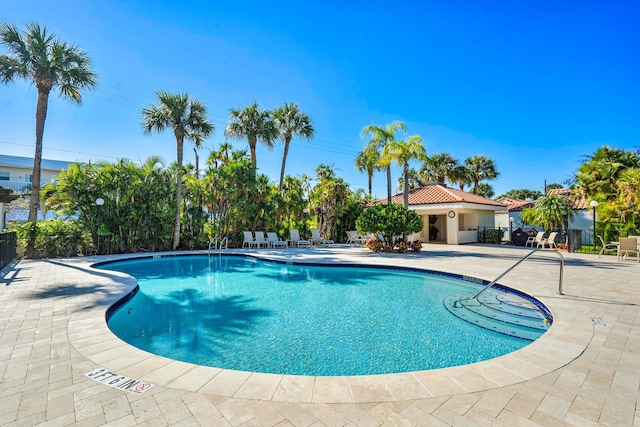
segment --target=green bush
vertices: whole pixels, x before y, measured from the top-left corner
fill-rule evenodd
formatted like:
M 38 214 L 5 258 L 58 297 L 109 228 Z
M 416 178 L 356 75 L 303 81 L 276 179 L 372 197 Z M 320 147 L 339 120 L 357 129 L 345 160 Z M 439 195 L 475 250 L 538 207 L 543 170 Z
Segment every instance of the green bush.
M 399 204 L 385 204 L 372 207 L 365 210 L 358 218 L 356 222 L 356 227 L 359 233 L 382 233 L 384 236 L 384 243 L 381 248 L 376 246 L 377 251 L 383 251 L 387 252 L 392 251 L 396 245 L 398 251 L 403 252 L 407 250 L 407 245 L 403 242 L 394 242 L 393 237 L 398 236 L 406 235 L 418 232 L 422 229 L 423 225 L 421 216 Z
M 87 255 L 94 252 L 90 234 L 86 232 L 78 221 L 56 219 L 58 220 L 47 220 L 37 222 L 36 229 L 36 258 L 63 257 L 67 257 L 76 256 L 80 254 Z M 18 242 L 26 246 L 27 238 L 33 223 L 25 223 L 12 227 L 17 233 Z

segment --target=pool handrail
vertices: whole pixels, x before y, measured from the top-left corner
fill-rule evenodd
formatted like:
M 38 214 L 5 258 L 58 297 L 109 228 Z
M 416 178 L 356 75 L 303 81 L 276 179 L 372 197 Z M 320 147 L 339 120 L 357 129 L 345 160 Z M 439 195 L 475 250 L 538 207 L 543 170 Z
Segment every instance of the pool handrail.
M 472 296 L 470 299 L 474 299 L 487 290 L 493 286 L 497 281 L 503 277 L 521 263 L 535 253 L 540 251 L 540 249 L 534 249 L 520 259 L 483 288 Z M 559 276 L 559 283 L 558 294 L 563 296 L 563 279 L 564 261 L 564 257 L 560 254 L 558 250 L 553 250 L 561 259 L 560 269 Z

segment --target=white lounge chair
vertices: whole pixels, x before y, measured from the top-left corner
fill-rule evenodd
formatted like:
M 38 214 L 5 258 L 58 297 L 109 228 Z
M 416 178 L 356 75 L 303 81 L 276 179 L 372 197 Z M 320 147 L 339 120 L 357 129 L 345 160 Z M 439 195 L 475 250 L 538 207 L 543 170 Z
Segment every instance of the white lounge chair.
M 311 245 L 310 241 L 306 240 L 302 240 L 300 237 L 299 231 L 296 229 L 291 229 L 290 231 L 290 235 L 291 239 L 290 239 L 292 246 L 296 247 L 300 247 L 303 246 L 307 247 L 311 246 Z
M 242 248 L 247 247 L 251 248 L 252 247 L 258 247 L 258 246 L 255 240 L 251 231 L 243 231 L 243 234 L 244 238 Z
M 555 239 L 558 233 L 556 232 L 551 232 L 547 238 L 543 238 L 537 245 L 538 248 L 545 248 L 547 245 L 549 248 L 553 248 L 552 247 L 557 249 L 557 246 L 555 242 Z
M 268 232 L 267 235 L 267 240 L 270 246 L 274 248 L 279 247 L 284 247 L 284 248 L 288 247 L 288 245 L 286 241 L 280 239 L 275 232 Z
M 636 262 L 640 262 L 640 249 L 638 246 L 638 240 L 633 237 L 627 237 L 625 238 L 620 238 L 617 255 L 618 261 L 628 259 L 630 254 L 635 254 Z
M 315 229 L 311 229 L 312 237 L 310 240 L 312 244 L 323 245 L 334 244 L 334 241 L 330 239 L 323 239 L 320 235 L 319 230 Z
M 347 231 L 348 237 L 350 242 L 354 244 L 362 244 L 366 243 L 366 239 L 362 236 L 359 235 L 357 231 L 353 230 L 349 231 Z
M 526 240 L 525 247 L 531 245 L 532 248 L 535 245 L 533 244 L 538 245 L 544 238 L 545 231 L 541 231 L 540 233 L 539 231 L 535 237 L 531 236 Z
M 253 234 L 255 234 L 255 242 L 257 247 L 259 248 L 263 246 L 266 248 L 269 247 L 269 243 L 265 237 L 265 235 L 263 231 L 257 231 Z

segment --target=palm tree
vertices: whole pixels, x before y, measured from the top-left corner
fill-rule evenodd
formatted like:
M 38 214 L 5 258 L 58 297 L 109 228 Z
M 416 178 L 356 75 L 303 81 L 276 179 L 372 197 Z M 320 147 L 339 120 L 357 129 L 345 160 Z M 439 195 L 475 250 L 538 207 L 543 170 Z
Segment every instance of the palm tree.
M 177 169 L 175 202 L 176 212 L 172 248 L 177 249 L 180 239 L 180 228 L 182 188 L 183 162 L 183 144 L 185 139 L 194 143 L 195 147 L 200 147 L 205 139 L 213 133 L 214 125 L 207 120 L 206 108 L 200 100 L 190 98 L 186 93 L 177 94 L 159 91 L 156 95 L 159 105 L 152 105 L 142 110 L 143 122 L 143 132 L 148 135 L 155 131 L 160 132 L 168 128 L 172 129 L 176 139 L 177 153 Z
M 225 131 L 225 136 L 237 139 L 247 138 L 250 150 L 252 164 L 254 171 L 257 169 L 256 148 L 258 139 L 270 149 L 273 148 L 274 141 L 277 137 L 278 133 L 269 111 L 260 109 L 258 103 L 254 101 L 253 103 L 241 109 L 231 109 L 229 121 Z
M 272 114 L 273 121 L 282 141 L 284 145 L 284 150 L 279 185 L 279 189 L 282 190 L 287 156 L 291 140 L 294 136 L 303 137 L 308 140 L 312 139 L 315 131 L 310 118 L 306 113 L 301 112 L 297 103 L 286 103 L 275 109 Z
M 379 169 L 377 165 L 380 155 L 376 145 L 369 142 L 364 148 L 363 151 L 359 153 L 355 160 L 354 165 L 358 172 L 366 172 L 368 176 L 368 192 L 370 199 L 372 196 L 372 178 L 375 170 Z
M 444 186 L 446 180 L 450 180 L 454 175 L 455 168 L 458 167 L 458 160 L 448 153 L 444 152 L 442 153 L 437 153 L 427 158 L 420 172 L 426 179 L 426 181 L 435 181 Z
M 473 180 L 470 175 L 468 170 L 465 166 L 462 165 L 455 167 L 451 173 L 449 180 L 454 184 L 458 184 L 461 191 L 463 191 L 466 185 L 473 183 Z
M 483 155 L 476 155 L 465 159 L 465 166 L 474 185 L 472 192 L 477 195 L 479 181 L 488 180 L 493 180 L 497 178 L 499 174 L 496 169 L 493 159 L 488 158 Z
M 428 157 L 422 139 L 419 135 L 410 136 L 407 141 L 392 141 L 387 144 L 384 149 L 381 158 L 386 162 L 394 161 L 403 168 L 403 178 L 404 182 L 403 199 L 404 207 L 408 209 L 409 177 L 409 161 L 414 159 L 424 161 Z
M 92 62 L 88 55 L 77 46 L 60 40 L 48 32 L 47 28 L 33 22 L 28 23 L 24 31 L 19 31 L 15 25 L 4 22 L 0 24 L 0 41 L 9 51 L 11 55 L 0 55 L 0 82 L 9 83 L 21 79 L 31 82 L 36 86 L 38 93 L 36 113 L 36 139 L 31 193 L 28 220 L 32 225 L 27 246 L 27 256 L 32 257 L 35 251 L 35 227 L 40 196 L 40 183 L 43 136 L 50 91 L 57 86 L 60 95 L 78 104 L 82 102 L 81 90 L 94 88 L 97 84 L 97 76 L 91 69 Z
M 371 135 L 371 143 L 375 144 L 379 150 L 383 150 L 386 145 L 395 139 L 395 132 L 402 131 L 406 133 L 407 129 L 406 124 L 400 121 L 395 121 L 383 127 L 376 125 L 369 125 L 364 127 L 361 132 L 361 136 L 364 140 L 369 135 Z M 387 176 L 387 189 L 388 203 L 391 204 L 392 181 L 391 176 L 391 163 L 381 158 L 377 166 L 386 168 Z
M 410 190 L 424 186 L 426 183 L 422 181 L 422 177 L 418 170 L 414 169 L 415 168 L 410 168 L 407 176 L 408 186 Z M 404 175 L 398 178 L 398 185 L 397 187 L 398 191 L 403 191 L 404 187 L 405 179 Z

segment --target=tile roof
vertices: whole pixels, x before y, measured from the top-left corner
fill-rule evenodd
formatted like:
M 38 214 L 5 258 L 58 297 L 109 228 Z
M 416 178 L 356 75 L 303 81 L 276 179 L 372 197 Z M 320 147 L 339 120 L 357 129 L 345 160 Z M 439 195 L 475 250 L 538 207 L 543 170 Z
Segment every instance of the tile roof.
M 509 198 L 504 197 L 497 200 L 500 202 L 506 203 L 508 206 L 506 211 L 511 212 L 517 212 L 521 211 L 526 208 L 533 207 L 537 201 L 533 200 L 525 200 Z
M 589 204 L 584 196 L 576 196 L 570 188 L 562 188 L 558 189 L 552 189 L 547 192 L 548 195 L 557 195 L 566 197 L 570 198 L 573 202 L 573 209 L 589 209 Z
M 506 204 L 477 195 L 460 190 L 451 188 L 438 184 L 430 184 L 420 188 L 413 189 L 409 191 L 409 205 L 422 205 L 435 204 L 458 203 L 469 203 L 505 207 Z M 392 203 L 403 204 L 403 192 L 392 196 Z M 371 204 L 373 205 L 386 203 L 386 197 Z

